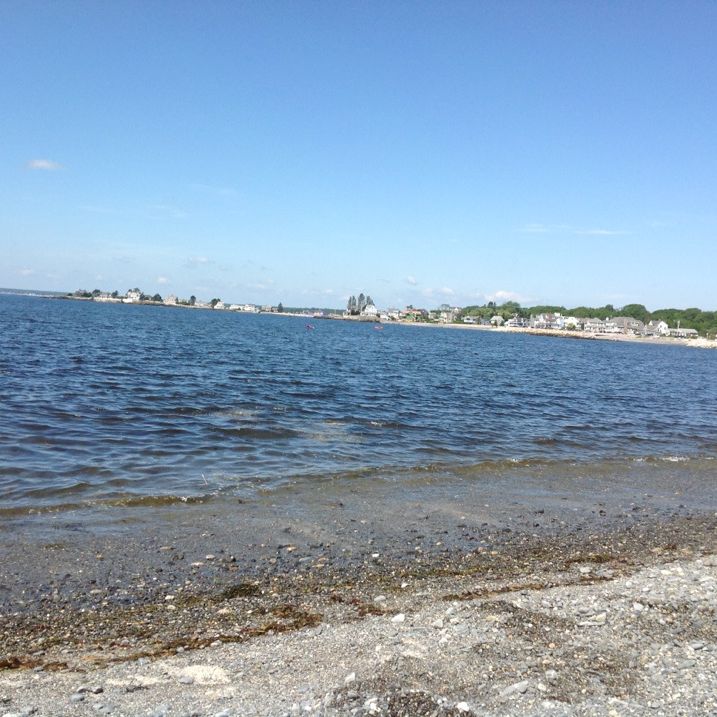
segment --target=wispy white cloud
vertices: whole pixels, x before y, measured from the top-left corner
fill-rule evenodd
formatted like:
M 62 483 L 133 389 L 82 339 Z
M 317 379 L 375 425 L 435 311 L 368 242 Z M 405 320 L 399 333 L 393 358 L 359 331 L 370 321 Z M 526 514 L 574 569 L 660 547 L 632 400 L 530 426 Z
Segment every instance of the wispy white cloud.
M 164 276 L 158 276 L 156 280 L 156 283 L 161 285 L 165 285 L 169 283 L 170 283 L 170 279 L 168 277 Z
M 194 256 L 188 258 L 185 264 L 185 267 L 194 269 L 211 265 L 215 262 L 212 260 L 205 256 Z
M 529 223 L 524 225 L 520 229 L 521 232 L 531 234 L 567 234 L 577 236 L 618 236 L 630 234 L 624 230 L 612 229 L 597 227 L 579 227 L 567 224 L 553 224 Z
M 523 295 L 517 292 L 508 290 L 498 290 L 491 294 L 487 294 L 484 298 L 488 301 L 492 301 L 496 303 L 503 303 L 507 301 L 514 301 L 520 303 L 525 303 L 528 299 Z
M 421 290 L 420 292 L 423 297 L 428 299 L 438 297 L 454 297 L 456 294 L 455 290 L 450 287 L 445 286 L 436 288 L 434 287 L 427 287 Z
M 110 208 L 96 205 L 82 205 L 78 208 L 82 211 L 93 213 L 106 214 L 111 214 L 115 213 L 115 210 Z
M 589 229 L 577 229 L 573 232 L 577 235 L 590 236 L 620 236 L 630 233 L 622 230 L 617 230 L 601 228 L 591 228 Z
M 26 167 L 31 170 L 52 171 L 59 170 L 63 168 L 60 163 L 47 159 L 32 159 L 27 162 Z
M 148 207 L 153 213 L 166 215 L 176 219 L 183 219 L 189 215 L 185 210 L 170 204 L 158 203 L 149 205 Z
M 269 290 L 273 288 L 275 283 L 273 279 L 265 279 L 265 280 L 257 282 L 247 284 L 246 288 L 258 290 L 263 291 Z
M 524 233 L 539 234 L 543 234 L 551 232 L 551 228 L 543 224 L 537 223 L 529 223 L 524 225 L 519 230 Z
M 27 267 L 26 267 L 19 269 L 17 273 L 21 276 L 26 277 L 31 276 L 35 274 L 35 270 L 31 268 Z
M 418 283 L 417 279 L 413 276 L 410 275 L 406 277 L 406 282 L 410 285 L 414 286 L 418 284 Z

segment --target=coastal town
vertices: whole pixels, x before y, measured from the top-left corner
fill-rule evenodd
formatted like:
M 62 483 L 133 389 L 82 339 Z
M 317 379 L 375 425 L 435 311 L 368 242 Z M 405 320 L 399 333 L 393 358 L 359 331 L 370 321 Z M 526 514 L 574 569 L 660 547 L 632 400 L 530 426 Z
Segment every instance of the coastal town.
M 257 314 L 277 314 L 310 318 L 459 327 L 597 338 L 636 338 L 693 340 L 703 344 L 707 338 L 712 345 L 717 340 L 713 334 L 702 335 L 696 329 L 682 326 L 679 320 L 672 327 L 662 318 L 645 321 L 631 316 L 617 315 L 603 318 L 568 315 L 557 311 L 525 314 L 526 310 L 516 311 L 517 305 L 510 303 L 500 305 L 488 304 L 476 313 L 469 308 L 442 304 L 434 309 L 414 307 L 379 309 L 369 295 L 350 296 L 345 310 L 293 308 L 285 308 L 281 303 L 274 305 L 226 302 L 219 298 L 203 301 L 194 296 L 184 299 L 172 294 L 166 296 L 145 294 L 138 288 L 132 288 L 125 293 L 78 289 L 65 298 L 107 303 L 137 304 Z

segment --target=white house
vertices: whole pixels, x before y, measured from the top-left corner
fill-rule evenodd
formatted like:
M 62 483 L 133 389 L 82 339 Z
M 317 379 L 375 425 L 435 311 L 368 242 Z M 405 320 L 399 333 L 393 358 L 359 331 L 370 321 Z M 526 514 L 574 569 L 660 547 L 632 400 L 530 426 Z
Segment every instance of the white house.
M 605 322 L 598 318 L 591 318 L 585 320 L 584 325 L 584 329 L 586 332 L 597 333 L 605 333 Z
M 367 304 L 360 315 L 374 318 L 378 317 L 379 312 L 374 304 Z
M 669 336 L 677 338 L 697 338 L 699 334 L 696 330 L 689 328 L 680 328 L 679 326 L 676 328 L 669 329 Z
M 504 321 L 503 317 L 499 315 L 494 315 L 490 320 L 491 325 L 498 327 L 503 325 Z
M 173 306 L 177 304 L 177 298 L 175 295 L 171 294 L 164 298 L 163 303 L 166 305 Z
M 662 336 L 668 336 L 670 332 L 668 325 L 665 321 L 659 320 L 651 320 L 645 327 L 645 332 L 647 335 Z

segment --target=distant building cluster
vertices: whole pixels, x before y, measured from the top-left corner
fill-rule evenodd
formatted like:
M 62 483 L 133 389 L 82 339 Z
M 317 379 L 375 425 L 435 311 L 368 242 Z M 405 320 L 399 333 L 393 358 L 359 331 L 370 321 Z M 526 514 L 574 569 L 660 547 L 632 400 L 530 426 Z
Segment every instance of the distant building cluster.
M 131 304 L 136 303 L 209 309 L 233 311 L 249 313 L 258 313 L 263 312 L 274 313 L 283 311 L 281 304 L 277 306 L 268 305 L 244 304 L 233 303 L 229 304 L 217 298 L 207 301 L 202 301 L 193 296 L 186 299 L 178 298 L 174 293 L 163 298 L 160 294 L 151 295 L 145 294 L 138 288 L 128 290 L 123 296 L 116 291 L 110 293 L 98 290 L 88 291 L 80 288 L 72 294 L 73 298 L 88 299 L 95 301 L 107 303 L 120 303 Z
M 534 314 L 528 319 L 515 316 L 505 322 L 505 326 L 564 331 L 581 331 L 596 334 L 621 334 L 637 336 L 650 336 L 657 337 L 666 336 L 678 338 L 696 338 L 699 334 L 695 329 L 676 327 L 670 328 L 666 322 L 659 320 L 653 320 L 646 324 L 640 320 L 630 317 L 618 317 L 602 319 L 598 318 L 580 318 L 572 316 L 564 316 L 559 313 Z M 495 325 L 503 325 L 503 317 L 497 316 L 490 320 Z
M 293 314 L 318 318 L 342 318 L 381 322 L 436 323 L 444 324 L 459 323 L 489 327 L 575 332 L 596 335 L 623 335 L 653 337 L 696 338 L 700 335 L 694 328 L 681 328 L 678 320 L 676 327 L 671 327 L 663 320 L 653 320 L 646 323 L 633 317 L 619 316 L 607 319 L 566 316 L 558 312 L 531 314 L 528 319 L 516 313 L 509 319 L 497 313 L 492 316 L 463 315 L 462 307 L 443 304 L 433 311 L 409 305 L 403 309 L 392 308 L 378 309 L 370 296 L 362 293 L 358 297 L 350 296 L 345 312 L 307 309 L 291 310 Z M 246 303 L 227 303 L 218 298 L 203 302 L 192 296 L 184 300 L 172 294 L 165 297 L 145 294 L 138 288 L 134 288 L 121 295 L 116 291 L 112 292 L 77 290 L 70 296 L 100 302 L 156 304 L 248 313 L 287 313 L 280 302 L 277 306 Z

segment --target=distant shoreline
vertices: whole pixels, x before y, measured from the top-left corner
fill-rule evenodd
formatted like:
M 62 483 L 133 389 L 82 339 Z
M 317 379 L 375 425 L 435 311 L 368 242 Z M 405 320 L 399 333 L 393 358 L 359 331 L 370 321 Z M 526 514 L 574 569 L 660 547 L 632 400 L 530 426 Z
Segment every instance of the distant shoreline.
M 711 340 L 701 337 L 694 339 L 667 337 L 654 337 L 619 334 L 599 334 L 582 331 L 564 331 L 549 329 L 486 326 L 474 324 L 411 322 L 395 322 L 395 325 L 401 325 L 432 328 L 440 328 L 462 330 L 474 330 L 501 333 L 524 334 L 547 337 L 588 340 L 626 342 L 655 345 L 680 345 L 696 348 L 717 349 L 717 340 Z
M 371 318 L 335 315 L 315 316 L 310 313 L 256 311 L 254 312 L 234 311 L 222 309 L 218 311 L 240 314 L 251 313 L 274 316 L 295 317 L 305 319 L 348 321 L 358 323 L 374 323 L 382 325 L 396 325 L 416 327 L 487 331 L 497 333 L 523 334 L 548 337 L 603 341 L 625 342 L 643 344 L 669 346 L 682 346 L 705 349 L 717 349 L 717 339 L 711 340 L 701 337 L 690 339 L 685 338 L 644 336 L 621 334 L 603 334 L 581 331 L 565 331 L 524 327 L 487 326 L 476 324 L 416 322 L 407 321 L 387 322 Z M 201 309 L 217 311 L 210 306 L 197 306 L 182 304 L 167 304 L 150 301 L 122 302 L 121 300 L 105 301 L 96 301 L 92 298 L 53 293 L 42 293 L 2 289 L 0 293 L 12 295 L 29 296 L 89 302 L 101 304 L 105 303 L 120 304 L 125 303 L 135 305 L 185 309 Z

